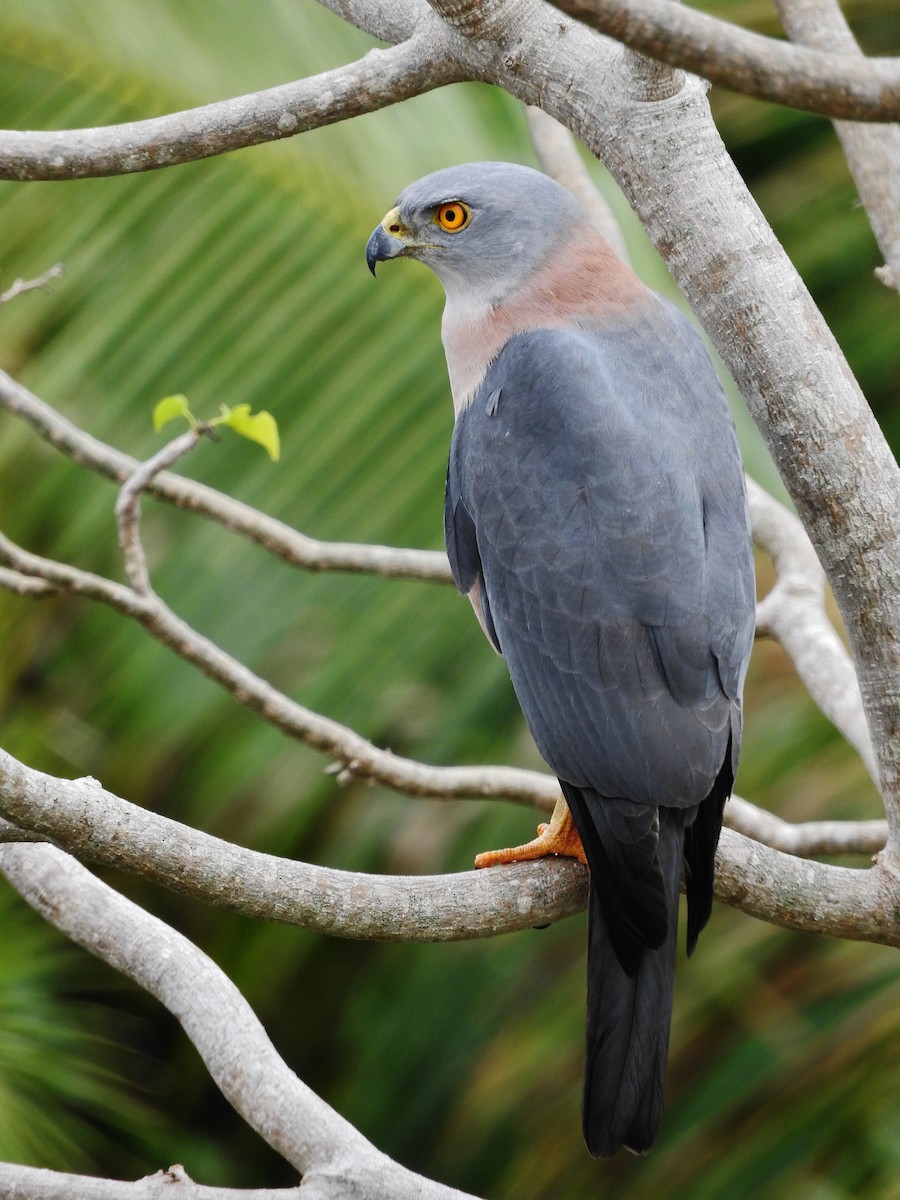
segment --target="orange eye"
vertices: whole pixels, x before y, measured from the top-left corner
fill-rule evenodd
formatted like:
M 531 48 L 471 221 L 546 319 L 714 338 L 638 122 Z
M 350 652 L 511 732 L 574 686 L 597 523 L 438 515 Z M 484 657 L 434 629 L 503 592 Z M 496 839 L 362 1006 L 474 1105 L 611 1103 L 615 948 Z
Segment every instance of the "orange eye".
M 459 201 L 453 201 L 442 205 L 437 209 L 434 220 L 446 232 L 455 232 L 460 230 L 468 224 L 470 217 L 470 211 L 466 205 Z

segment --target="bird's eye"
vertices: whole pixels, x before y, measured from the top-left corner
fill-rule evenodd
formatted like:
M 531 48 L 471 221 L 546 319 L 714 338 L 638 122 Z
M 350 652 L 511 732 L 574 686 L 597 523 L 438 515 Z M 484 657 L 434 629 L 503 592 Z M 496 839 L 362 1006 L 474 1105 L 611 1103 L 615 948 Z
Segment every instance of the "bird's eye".
M 467 206 L 458 200 L 441 205 L 436 211 L 434 221 L 444 230 L 448 232 L 456 232 L 462 229 L 468 224 L 471 214 Z

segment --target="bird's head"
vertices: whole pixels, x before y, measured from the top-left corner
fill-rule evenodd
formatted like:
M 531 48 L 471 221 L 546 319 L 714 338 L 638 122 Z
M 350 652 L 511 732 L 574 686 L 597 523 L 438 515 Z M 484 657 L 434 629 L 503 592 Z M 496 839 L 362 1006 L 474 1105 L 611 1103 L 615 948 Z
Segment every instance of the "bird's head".
M 424 177 L 407 187 L 371 235 L 366 248 L 366 261 L 374 274 L 377 262 L 399 257 L 414 257 L 434 269 L 448 293 L 463 292 L 473 299 L 493 300 L 516 288 L 548 260 L 556 247 L 578 235 L 588 224 L 587 214 L 572 194 L 544 174 L 527 167 L 506 163 L 484 162 L 448 168 Z

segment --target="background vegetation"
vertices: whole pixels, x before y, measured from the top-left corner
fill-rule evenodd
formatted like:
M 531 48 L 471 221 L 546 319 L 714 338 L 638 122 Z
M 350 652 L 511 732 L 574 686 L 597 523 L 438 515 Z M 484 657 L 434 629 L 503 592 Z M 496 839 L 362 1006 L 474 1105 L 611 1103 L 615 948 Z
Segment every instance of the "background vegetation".
M 367 234 L 409 180 L 445 164 L 487 157 L 533 162 L 521 111 L 506 95 L 468 84 L 291 141 L 149 175 L 72 183 L 0 184 L 0 265 L 5 285 L 62 260 L 68 271 L 51 296 L 28 295 L 0 312 L 0 364 L 91 432 L 140 457 L 158 448 L 149 413 L 161 395 L 185 391 L 198 414 L 243 401 L 274 412 L 284 437 L 280 466 L 237 438 L 202 447 L 183 469 L 319 537 L 438 547 L 451 410 L 439 337 L 440 287 L 428 273 L 404 264 L 370 278 L 362 256 Z M 118 877 L 113 881 L 199 943 L 237 982 L 296 1071 L 384 1150 L 415 1169 L 494 1198 L 791 1196 L 797 1200 L 900 1197 L 900 963 L 892 950 L 792 935 L 718 908 L 694 960 L 679 970 L 667 1114 L 655 1153 L 597 1165 L 582 1150 L 579 1125 L 585 931 L 582 919 L 474 945 L 399 946 L 344 943 L 226 915 Z M 67 776 L 92 775 L 128 799 L 261 850 L 366 871 L 431 872 L 466 868 L 477 851 L 528 835 L 533 817 L 495 804 L 410 801 L 362 784 L 339 788 L 319 755 L 279 738 L 122 618 L 71 599 L 32 602 L 0 593 L 0 714 L 3 746 L 32 766 Z M 154 584 L 183 616 L 287 692 L 397 751 L 435 762 L 537 762 L 505 674 L 461 599 L 441 586 L 298 574 L 216 529 L 145 500 Z M 198 1181 L 236 1185 L 292 1183 L 290 1171 L 229 1111 L 173 1020 L 147 997 L 43 926 L 3 885 L 0 905 L 0 1158 L 132 1178 L 180 1160 Z M 80 127 L 148 116 L 271 85 L 352 59 L 368 42 L 309 0 L 28 0 L 0 0 L 0 126 L 14 128 Z M 831 324 L 895 447 L 900 439 L 898 298 L 872 279 L 879 257 L 828 121 L 714 92 L 717 120 L 737 163 Z M 792 819 L 879 815 L 879 800 L 863 769 L 802 692 L 780 647 L 758 644 L 751 673 L 740 793 Z M 27 548 L 118 575 L 111 486 L 59 459 L 26 429 L 0 413 L 0 523 Z M 887 1 L 859 0 L 846 8 L 868 52 L 900 53 L 900 15 Z M 598 166 L 595 176 L 622 215 L 639 271 L 661 289 L 672 285 Z M 717 4 L 722 16 L 774 33 L 774 19 L 762 0 Z M 739 409 L 749 471 L 776 487 L 765 452 Z

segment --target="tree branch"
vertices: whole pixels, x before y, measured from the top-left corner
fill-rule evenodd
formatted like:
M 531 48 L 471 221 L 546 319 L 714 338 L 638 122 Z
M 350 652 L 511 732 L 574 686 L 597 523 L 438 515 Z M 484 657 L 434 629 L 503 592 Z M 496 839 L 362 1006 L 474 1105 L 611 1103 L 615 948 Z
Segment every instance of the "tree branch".
M 0 588 L 18 595 L 28 596 L 32 598 L 43 598 L 59 594 L 60 589 L 46 581 L 22 575 L 17 572 L 0 566 Z
M 799 931 L 815 931 L 830 936 L 900 946 L 900 923 L 897 916 L 900 878 L 881 855 L 868 871 L 827 865 L 780 852 L 726 828 L 722 832 L 716 860 L 715 898 L 768 922 Z
M 307 1200 L 310 1194 L 302 1185 L 296 1188 L 279 1188 L 241 1189 L 207 1186 L 193 1182 L 181 1165 L 174 1165 L 167 1169 L 133 1182 L 91 1177 L 8 1163 L 0 1163 L 0 1195 L 8 1200 Z
M 464 1194 L 417 1176 L 389 1160 L 303 1083 L 281 1059 L 249 1005 L 222 971 L 188 940 L 92 876 L 85 868 L 56 847 L 39 845 L 0 845 L 0 870 L 26 901 L 54 927 L 154 995 L 178 1019 L 225 1098 L 257 1133 L 303 1175 L 302 1193 L 311 1200 L 349 1200 L 363 1195 L 391 1200 L 461 1200 Z
M 385 578 L 406 578 L 432 582 L 452 582 L 448 561 L 444 553 L 371 545 L 323 542 L 305 535 L 243 503 L 201 483 L 163 471 L 146 486 L 147 493 L 185 510 L 208 518 L 246 537 L 291 565 L 314 571 L 336 571 L 373 574 Z M 140 461 L 87 434 L 0 369 L 0 406 L 27 423 L 49 444 L 75 462 L 122 484 L 141 467 Z
M 849 167 L 887 267 L 879 276 L 893 288 L 900 290 L 900 126 L 893 125 L 873 127 L 854 122 L 835 121 L 835 130 L 844 150 Z M 863 56 L 836 0 L 774 0 L 785 31 L 792 40 L 829 52 Z
M 583 909 L 586 898 L 586 873 L 573 859 L 549 859 L 502 868 L 440 876 L 371 876 L 300 863 L 241 848 L 140 808 L 108 792 L 93 780 L 62 781 L 27 767 L 0 750 L 0 812 L 16 824 L 45 835 L 77 857 L 121 869 L 178 892 L 248 916 L 302 926 L 327 935 L 370 940 L 426 941 L 463 940 L 549 924 Z M 790 854 L 755 846 L 748 838 L 730 830 L 719 846 L 715 890 L 717 898 L 765 920 L 799 930 L 900 945 L 900 927 L 896 919 L 897 880 L 879 866 L 865 872 L 800 861 Z M 823 834 L 834 835 L 830 823 L 793 827 L 738 800 L 732 817 L 786 843 L 792 837 L 809 852 Z M 843 828 L 841 851 L 860 851 L 877 821 Z M 851 830 L 862 836 L 851 845 Z
M 42 132 L 0 131 L 0 180 L 63 180 L 124 174 L 162 168 L 284 138 L 382 108 L 461 78 L 457 66 L 448 60 L 436 59 L 416 36 L 388 50 L 372 50 L 360 60 L 313 77 L 255 93 L 156 118 L 99 128 Z
M 570 131 L 537 106 L 525 106 L 525 113 L 533 146 L 543 171 L 576 195 L 588 213 L 594 228 L 612 248 L 622 261 L 629 262 L 629 257 L 621 229 L 610 207 L 595 185 L 589 174 Z
M 158 474 L 166 468 L 171 466 L 195 447 L 202 436 L 201 430 L 192 428 L 170 442 L 133 472 L 120 489 L 115 508 L 119 544 L 123 554 L 126 576 L 133 590 L 139 595 L 150 597 L 154 595 L 149 576 L 146 558 L 140 534 L 140 496 Z
M 237 700 L 284 733 L 325 753 L 343 765 L 342 777 L 370 779 L 407 794 L 447 799 L 476 796 L 499 796 L 530 805 L 537 803 L 551 811 L 559 790 L 552 776 L 508 768 L 433 767 L 410 760 L 379 748 L 349 728 L 291 700 L 179 618 L 155 593 L 140 595 L 129 588 L 96 575 L 30 554 L 0 534 L 0 558 L 12 564 L 16 571 L 46 581 L 64 590 L 96 600 L 139 622 L 158 641 L 195 666 Z
M 242 848 L 134 805 L 103 789 L 93 780 L 63 781 L 28 768 L 0 749 L 0 812 L 17 825 L 48 837 L 80 859 L 111 866 L 189 896 L 247 916 L 301 926 L 331 936 L 369 940 L 420 941 L 463 940 L 547 924 L 582 909 L 587 891 L 584 870 L 573 861 L 556 861 L 548 871 L 543 864 L 523 864 L 525 869 L 507 872 L 476 871 L 446 876 L 389 876 L 360 874 L 283 859 Z
M 801 524 L 793 515 L 748 477 L 747 483 L 754 539 L 772 557 L 776 570 L 776 582 L 769 593 L 757 606 L 757 633 L 774 635 L 788 653 L 812 699 L 858 752 L 878 787 L 878 768 L 868 729 L 858 681 L 851 660 L 824 610 L 824 572 Z
M 65 269 L 62 264 L 57 264 L 51 267 L 40 276 L 32 280 L 16 279 L 11 286 L 0 294 L 0 306 L 4 305 L 23 294 L 36 290 L 47 292 L 51 290 L 49 286 L 50 282 L 63 274 Z
M 891 122 L 900 118 L 900 58 L 860 58 L 851 53 L 827 53 L 791 45 L 752 32 L 667 0 L 550 0 L 560 10 L 641 53 L 744 94 L 807 111 L 855 121 Z
M 866 854 L 873 855 L 883 850 L 887 837 L 887 824 L 885 820 L 854 821 L 815 821 L 793 824 L 736 796 L 732 796 L 725 807 L 725 825 L 762 845 L 802 858 L 823 855 Z

